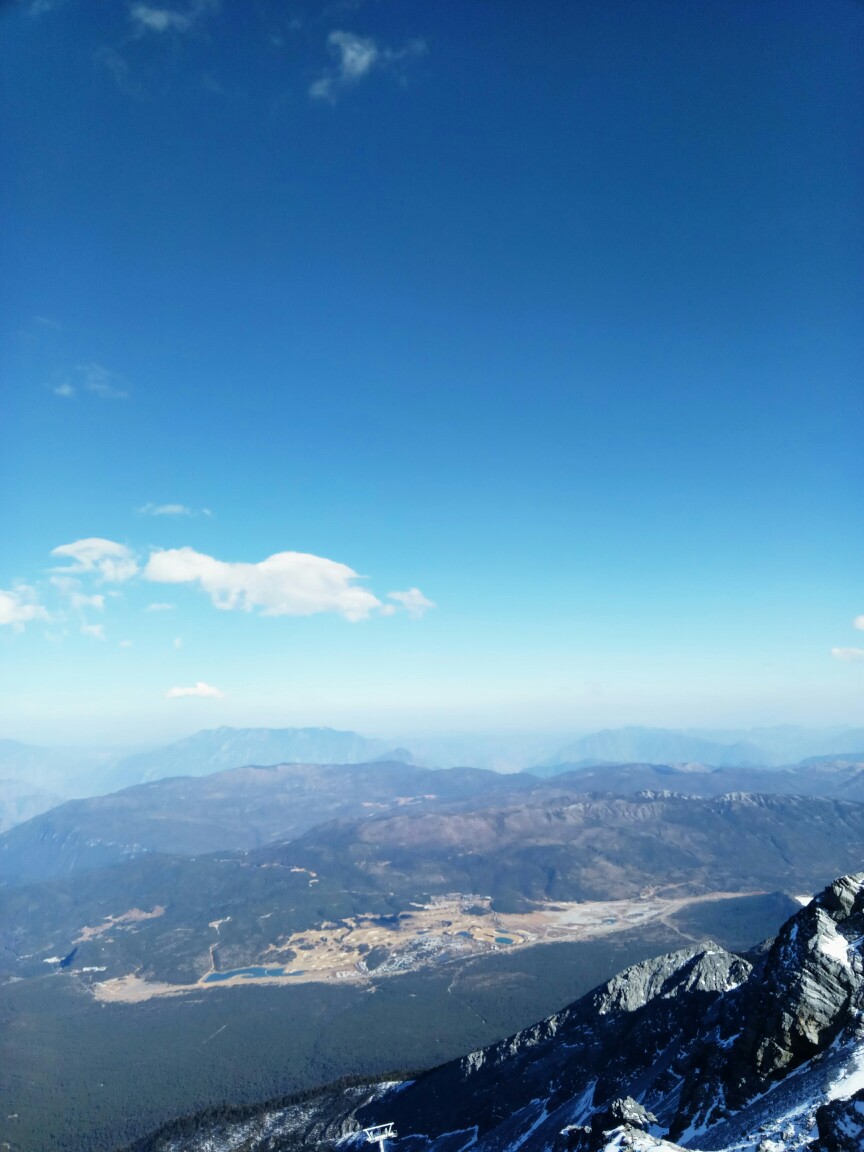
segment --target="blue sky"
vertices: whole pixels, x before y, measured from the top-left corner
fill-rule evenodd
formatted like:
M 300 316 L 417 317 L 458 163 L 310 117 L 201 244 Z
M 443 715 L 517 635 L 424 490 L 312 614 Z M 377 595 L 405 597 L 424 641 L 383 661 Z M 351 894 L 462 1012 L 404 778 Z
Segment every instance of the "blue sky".
M 369 731 L 494 728 L 581 730 L 619 724 L 864 723 L 862 183 L 862 7 L 852 1 L 488 3 L 353 2 L 24 0 L 0 12 L 2 99 L 2 491 L 0 734 L 41 742 L 163 739 L 216 724 L 331 724 Z

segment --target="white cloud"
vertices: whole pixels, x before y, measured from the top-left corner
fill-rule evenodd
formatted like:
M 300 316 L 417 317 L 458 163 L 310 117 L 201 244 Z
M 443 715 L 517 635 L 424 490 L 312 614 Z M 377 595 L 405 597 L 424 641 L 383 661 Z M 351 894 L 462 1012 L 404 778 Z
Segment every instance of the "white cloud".
M 193 509 L 180 503 L 157 504 L 149 502 L 138 509 L 139 514 L 157 516 L 180 517 L 191 517 L 197 514 Z M 201 514 L 204 515 L 210 515 L 209 510 L 204 509 Z
M 38 603 L 35 590 L 26 585 L 20 585 L 10 590 L 0 590 L 0 626 L 10 626 L 17 631 L 21 631 L 26 624 L 35 620 L 49 621 L 50 617 L 46 609 Z
M 173 642 L 173 646 L 176 651 L 182 648 L 183 642 L 181 637 L 176 637 Z
M 336 60 L 335 66 L 312 84 L 309 89 L 309 95 L 313 98 L 335 102 L 337 92 L 356 83 L 374 68 L 380 57 L 379 49 L 373 40 L 342 31 L 332 31 L 328 37 L 328 48 Z
M 76 366 L 76 375 L 82 387 L 103 399 L 126 399 L 129 395 L 128 385 L 124 378 L 118 374 L 110 371 L 96 362 L 90 362 Z
M 87 608 L 94 608 L 100 611 L 104 609 L 105 601 L 105 596 L 101 594 L 88 595 L 80 591 L 81 583 L 76 577 L 63 575 L 54 575 L 49 582 L 63 595 L 67 597 L 72 608 L 78 611 L 82 611 Z
M 125 649 L 131 648 L 133 646 L 133 642 L 129 639 L 125 639 L 120 641 L 118 646 Z
M 101 624 L 90 624 L 83 622 L 80 627 L 81 633 L 101 641 L 105 640 L 104 626 Z
M 374 67 L 380 56 L 378 47 L 371 38 L 365 38 L 343 31 L 333 31 L 328 38 L 328 45 L 337 58 L 340 78 L 346 82 L 353 82 L 363 77 Z
M 49 582 L 63 595 L 70 596 L 81 587 L 80 581 L 75 577 L 60 575 L 52 575 Z
M 219 5 L 219 0 L 192 0 L 186 11 L 179 12 L 174 9 L 143 3 L 135 3 L 130 7 L 129 16 L 139 34 L 175 32 L 180 33 L 189 31 L 197 20 Z
M 310 96 L 314 99 L 323 100 L 335 103 L 334 91 L 336 86 L 334 79 L 329 76 L 325 76 L 318 79 L 311 84 L 308 91 Z
M 864 649 L 853 647 L 836 647 L 831 649 L 831 655 L 837 659 L 849 662 L 864 660 Z
M 130 18 L 140 29 L 157 32 L 174 31 L 186 31 L 192 23 L 191 17 L 165 8 L 158 8 L 140 3 L 133 5 L 130 11 Z
M 864 630 L 864 615 L 857 616 L 853 622 L 854 627 L 859 630 Z
M 162 584 L 197 584 L 209 595 L 212 602 L 220 610 L 258 611 L 263 616 L 308 616 L 320 613 L 335 613 L 353 622 L 367 619 L 373 615 L 390 616 L 405 609 L 412 617 L 419 617 L 436 605 L 417 588 L 388 593 L 385 603 L 361 583 L 362 579 L 351 567 L 316 555 L 289 551 L 277 553 L 257 563 L 225 562 L 188 547 L 151 552 L 143 571 L 132 548 L 116 541 L 93 537 L 58 546 L 50 554 L 67 562 L 65 566 L 53 569 L 51 582 L 75 610 L 81 613 L 88 609 L 104 610 L 107 598 L 122 595 L 119 591 L 87 593 L 80 578 L 89 576 L 102 583 L 122 583 L 141 575 L 148 582 Z M 143 609 L 151 613 L 173 611 L 176 605 L 156 600 Z M 40 610 L 32 608 L 30 618 L 37 618 Z
M 89 392 L 103 399 L 127 399 L 130 394 L 128 382 L 120 375 L 95 362 L 89 362 L 77 365 L 71 372 L 56 373 L 50 386 L 54 395 L 68 399 L 78 396 L 81 392 Z
M 202 697 L 203 698 L 224 698 L 224 693 L 217 688 L 200 681 L 191 687 L 173 687 L 166 692 L 166 698 Z
M 69 559 L 72 563 L 66 567 L 54 570 L 62 574 L 92 573 L 107 582 L 124 582 L 138 573 L 138 565 L 131 550 L 123 544 L 100 538 L 87 538 L 72 543 L 60 546 L 52 550 L 51 555 Z
M 81 610 L 88 608 L 93 608 L 101 611 L 104 609 L 105 599 L 104 595 L 100 594 L 88 595 L 77 592 L 73 592 L 70 597 L 71 606 L 76 609 Z
M 415 618 L 420 618 L 429 610 L 436 606 L 434 602 L 423 595 L 419 589 L 412 588 L 407 591 L 387 593 L 387 598 L 394 601 L 408 611 L 409 615 Z
M 186 547 L 151 554 L 144 572 L 145 579 L 159 583 L 198 583 L 209 595 L 217 609 L 251 611 L 257 608 L 266 616 L 289 615 L 306 616 L 322 612 L 335 612 L 352 621 L 364 620 L 383 606 L 376 596 L 356 583 L 359 575 L 348 566 L 315 555 L 293 552 L 278 553 L 258 563 L 238 563 L 224 562 Z
M 309 95 L 314 99 L 335 103 L 340 92 L 350 88 L 374 71 L 394 65 L 408 57 L 423 53 L 427 49 L 423 40 L 413 40 L 400 49 L 381 48 L 372 37 L 362 37 L 350 32 L 335 30 L 328 35 L 327 42 L 328 50 L 334 58 L 334 65 L 309 86 Z
M 75 576 L 51 576 L 51 582 L 61 595 L 67 597 L 70 607 L 74 607 L 76 612 L 83 612 L 85 608 L 97 608 L 100 613 L 105 606 L 105 598 L 101 592 L 97 592 L 90 596 L 81 590 L 81 581 Z M 61 569 L 62 572 L 68 569 Z

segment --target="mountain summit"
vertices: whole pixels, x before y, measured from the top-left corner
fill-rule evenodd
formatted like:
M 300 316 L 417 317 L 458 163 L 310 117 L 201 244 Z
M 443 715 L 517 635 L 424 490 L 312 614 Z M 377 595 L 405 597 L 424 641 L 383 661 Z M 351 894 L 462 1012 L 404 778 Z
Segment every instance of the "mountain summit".
M 389 750 L 386 742 L 364 737 L 354 732 L 325 728 L 236 728 L 223 727 L 201 731 L 171 744 L 125 758 L 113 768 L 112 789 L 177 775 L 198 776 L 242 766 L 288 763 L 356 763 L 376 759 Z

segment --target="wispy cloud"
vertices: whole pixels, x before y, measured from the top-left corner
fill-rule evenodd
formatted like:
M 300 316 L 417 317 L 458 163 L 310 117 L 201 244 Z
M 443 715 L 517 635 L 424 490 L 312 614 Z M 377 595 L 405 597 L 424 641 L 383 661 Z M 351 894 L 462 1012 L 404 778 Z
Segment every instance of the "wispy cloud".
M 172 699 L 189 697 L 210 698 L 224 698 L 225 694 L 221 690 L 202 681 L 198 681 L 194 686 L 188 687 L 184 687 L 176 686 L 169 689 L 165 694 L 166 698 Z
M 90 608 L 100 611 L 104 609 L 105 601 L 104 595 L 100 594 L 87 595 L 79 592 L 73 592 L 70 598 L 71 606 L 75 609 L 81 611 L 85 609 Z
M 78 617 L 81 634 L 100 640 L 105 640 L 104 625 L 94 623 L 87 619 L 87 610 L 104 611 L 106 598 L 102 593 L 89 594 L 83 591 L 80 579 L 75 575 L 67 575 L 74 569 L 69 568 L 51 576 L 50 582 L 57 592 L 66 599 L 68 606 Z
M 198 511 L 182 504 L 177 503 L 157 504 L 148 502 L 137 510 L 139 514 L 145 515 L 175 517 L 193 517 L 199 515 L 208 516 L 212 515 L 210 509 L 202 509 Z
M 142 97 L 144 93 L 144 88 L 140 81 L 134 75 L 128 61 L 118 48 L 109 44 L 98 49 L 94 54 L 95 61 L 103 66 L 111 74 L 119 90 L 125 95 L 136 98 Z
M 859 630 L 864 630 L 864 615 L 858 615 L 853 622 L 854 627 Z
M 327 48 L 334 60 L 333 65 L 311 84 L 308 91 L 312 99 L 335 104 L 340 94 L 354 87 L 373 72 L 393 68 L 413 56 L 419 55 L 427 51 L 425 41 L 419 39 L 410 41 L 400 49 L 393 49 L 381 46 L 372 38 L 341 30 L 333 30 L 327 38 Z
M 864 649 L 853 647 L 835 647 L 831 649 L 831 655 L 835 658 L 844 661 L 851 662 L 864 660 Z
M 420 618 L 428 611 L 436 606 L 434 602 L 427 598 L 418 588 L 412 588 L 406 591 L 398 591 L 387 593 L 387 598 L 404 608 L 412 618 Z
M 145 41 L 160 41 L 169 44 L 172 54 L 179 39 L 195 35 L 196 30 L 208 15 L 220 9 L 220 0 L 177 0 L 176 4 L 149 3 L 144 0 L 136 0 L 125 4 L 128 23 L 126 32 L 114 43 L 101 46 L 94 54 L 94 59 L 110 73 L 121 92 L 128 96 L 139 99 L 145 96 L 147 90 L 142 80 L 144 59 L 149 59 L 149 51 L 143 57 L 140 47 Z M 213 88 L 206 80 L 204 85 Z
M 95 361 L 78 365 L 70 372 L 55 376 L 55 382 L 51 387 L 54 394 L 64 398 L 71 398 L 81 393 L 89 393 L 105 400 L 128 399 L 130 394 L 128 382 L 120 374 L 113 372 Z
M 88 538 L 60 546 L 52 550 L 51 555 L 71 561 L 66 567 L 54 570 L 61 574 L 91 573 L 104 582 L 123 582 L 132 578 L 139 570 L 137 562 L 132 551 L 126 545 L 100 538 Z
M 79 365 L 76 370 L 84 388 L 88 391 L 104 399 L 124 399 L 129 397 L 129 390 L 125 379 L 118 374 L 110 371 L 100 364 L 93 362 Z
M 10 626 L 16 631 L 21 631 L 26 624 L 38 620 L 48 621 L 50 617 L 47 611 L 38 601 L 37 594 L 31 586 L 21 584 L 10 590 L 0 590 L 0 626 Z
M 190 16 L 168 9 L 155 7 L 141 3 L 132 6 L 130 10 L 130 20 L 141 29 L 148 31 L 160 33 L 170 31 L 186 31 L 190 26 L 192 21 Z
M 25 0 L 25 6 L 26 10 L 30 16 L 37 17 L 49 12 L 62 5 L 67 0 Z
M 219 0 L 193 0 L 182 12 L 176 9 L 139 2 L 132 4 L 129 10 L 129 17 L 136 31 L 140 34 L 152 33 L 159 34 L 188 32 L 198 20 L 218 7 Z
M 150 612 L 158 612 L 173 611 L 177 608 L 174 604 L 163 602 L 155 602 L 150 604 L 146 607 L 145 611 Z

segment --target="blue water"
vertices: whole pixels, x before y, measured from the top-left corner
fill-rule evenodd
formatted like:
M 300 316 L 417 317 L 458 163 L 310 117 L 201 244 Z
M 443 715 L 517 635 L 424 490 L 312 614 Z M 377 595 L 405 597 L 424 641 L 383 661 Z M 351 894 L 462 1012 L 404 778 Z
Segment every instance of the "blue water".
M 217 982 L 224 981 L 236 976 L 253 979 L 282 976 L 286 974 L 284 967 L 247 967 L 223 972 L 214 972 L 205 977 L 204 982 Z M 298 972 L 290 974 L 301 974 Z
M 495 937 L 495 942 L 499 944 L 511 945 L 513 943 L 512 939 L 507 937 L 501 936 Z

